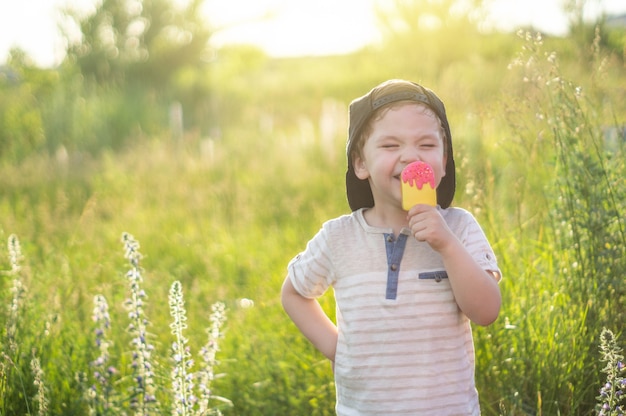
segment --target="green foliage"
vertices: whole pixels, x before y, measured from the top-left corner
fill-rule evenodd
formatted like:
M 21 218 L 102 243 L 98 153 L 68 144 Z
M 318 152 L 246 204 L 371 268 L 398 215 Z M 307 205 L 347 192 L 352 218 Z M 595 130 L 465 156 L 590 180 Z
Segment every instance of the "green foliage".
M 515 275 L 522 285 L 504 280 L 504 321 L 480 338 L 477 356 L 488 358 L 493 364 L 490 374 L 485 375 L 484 386 L 497 386 L 498 395 L 484 395 L 485 408 L 492 414 L 504 411 L 514 414 L 584 414 L 594 407 L 597 386 L 589 384 L 590 374 L 598 373 L 599 354 L 587 340 L 597 339 L 603 326 L 615 325 L 622 332 L 624 319 L 624 244 L 623 219 L 626 200 L 623 190 L 624 165 L 621 156 L 623 145 L 607 148 L 601 125 L 612 120 L 599 111 L 597 84 L 575 84 L 566 78 L 555 52 L 546 49 L 540 37 L 526 35 L 523 49 L 512 67 L 512 75 L 523 81 L 511 106 L 509 122 L 514 126 L 518 136 L 505 146 L 516 156 L 509 161 L 516 172 L 523 172 L 515 189 L 520 192 L 517 213 L 519 228 L 511 230 L 511 245 L 505 252 L 505 264 L 519 271 Z M 529 260 L 514 267 L 520 257 Z M 532 197 L 532 205 L 523 202 Z M 596 62 L 599 68 L 603 59 Z
M 380 10 L 378 14 L 379 25 L 386 39 L 388 52 L 403 58 L 389 60 L 388 65 L 393 65 L 395 71 L 416 68 L 421 69 L 418 77 L 431 78 L 450 65 L 462 62 L 467 63 L 468 58 L 472 58 L 484 37 L 480 34 L 479 27 L 483 1 L 479 0 L 466 1 L 450 0 L 431 1 L 427 0 L 393 0 L 387 9 Z
M 119 150 L 126 146 L 131 138 L 137 138 L 145 134 L 156 135 L 167 127 L 166 117 L 167 113 L 167 105 L 150 98 L 142 90 L 130 87 L 123 91 L 97 86 L 87 88 L 81 77 L 76 76 L 65 83 L 66 88 L 57 89 L 42 112 L 47 130 L 47 146 L 50 153 L 65 151 L 74 154 L 96 155 L 107 150 Z
M 211 110 L 210 101 L 206 98 L 210 91 L 205 80 L 209 58 L 208 40 L 211 32 L 201 17 L 202 0 L 189 1 L 184 7 L 170 0 L 160 0 L 139 2 L 132 0 L 105 0 L 92 14 L 84 16 L 71 10 L 65 12 L 82 34 L 78 41 L 68 37 L 67 56 L 60 68 L 50 72 L 60 78 L 51 87 L 46 97 L 35 94 L 29 102 L 28 96 L 9 96 L 30 110 L 13 121 L 8 131 L 19 133 L 20 122 L 39 134 L 37 146 L 31 145 L 33 133 L 13 143 L 24 154 L 45 151 L 51 153 L 62 151 L 97 154 L 104 150 L 119 150 L 131 140 L 142 135 L 166 135 L 170 128 L 176 136 L 177 130 L 169 115 L 173 103 L 182 103 L 187 109 L 197 109 L 186 114 L 185 122 L 209 130 L 209 126 L 203 124 Z M 30 77 L 19 80 L 18 86 L 36 86 L 36 81 Z M 20 112 L 20 107 L 12 105 L 12 113 Z M 12 154 L 5 154 L 4 160 L 11 158 Z
M 100 84 L 132 85 L 138 83 L 154 88 L 158 88 L 171 81 L 173 75 L 181 68 L 191 65 L 198 65 L 205 54 L 210 32 L 201 19 L 200 10 L 204 0 L 194 0 L 187 3 L 185 7 L 177 6 L 172 0 L 154 0 L 141 2 L 133 0 L 104 0 L 92 15 L 82 16 L 75 12 L 68 11 L 68 15 L 80 29 L 82 39 L 68 45 L 68 59 L 76 63 L 85 77 L 96 81 Z
M 7 92 L 0 95 L 0 159 L 9 160 L 20 160 L 29 154 L 41 149 L 45 143 L 45 139 L 41 117 L 37 107 L 35 98 L 31 93 L 29 84 L 10 87 L 4 86 L 3 90 Z
M 54 82 L 55 75 L 33 67 L 24 53 L 19 50 L 13 49 L 9 56 L 8 64 L 0 74 L 0 136 L 0 160 L 21 160 L 28 155 L 44 148 L 46 141 L 44 130 L 44 124 L 41 116 L 38 98 L 45 95 Z

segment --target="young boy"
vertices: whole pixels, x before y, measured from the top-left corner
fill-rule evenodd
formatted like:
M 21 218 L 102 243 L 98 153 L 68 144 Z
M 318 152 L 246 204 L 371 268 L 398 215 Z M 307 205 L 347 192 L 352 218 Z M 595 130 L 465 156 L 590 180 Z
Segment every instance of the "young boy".
M 287 313 L 304 335 L 333 363 L 337 396 L 336 411 L 338 415 L 480 415 L 479 402 L 474 380 L 474 349 L 470 324 L 490 325 L 499 315 L 501 300 L 498 284 L 500 274 L 493 251 L 478 223 L 468 211 L 449 207 L 455 192 L 455 170 L 450 130 L 443 102 L 430 90 L 409 81 L 391 80 L 379 85 L 350 104 L 350 120 L 347 150 L 348 165 L 346 178 L 347 198 L 353 213 L 326 222 L 303 251 L 290 262 L 282 290 L 282 303 Z M 435 172 L 438 206 L 416 205 L 407 212 L 402 208 L 400 173 L 406 165 L 417 160 L 428 162 Z M 337 326 L 328 318 L 316 299 L 333 286 L 337 310 Z

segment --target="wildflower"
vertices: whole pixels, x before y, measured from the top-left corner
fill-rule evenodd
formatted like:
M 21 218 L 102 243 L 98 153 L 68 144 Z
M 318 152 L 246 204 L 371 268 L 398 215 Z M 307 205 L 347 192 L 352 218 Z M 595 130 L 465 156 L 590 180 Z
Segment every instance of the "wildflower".
M 183 333 L 187 326 L 187 321 L 182 289 L 182 285 L 179 281 L 175 281 L 170 288 L 169 299 L 170 314 L 173 318 L 173 321 L 170 325 L 172 333 L 176 337 L 176 341 L 172 345 L 174 365 L 172 372 L 172 386 L 174 393 L 173 413 L 183 415 L 189 415 L 193 414 L 193 406 L 195 402 L 195 398 L 193 395 L 193 373 L 189 372 L 193 364 L 187 344 L 188 340 L 184 337 Z
M 505 317 L 505 329 L 512 330 L 516 329 L 517 327 L 517 326 L 510 323 L 510 321 L 508 317 Z
M 10 274 L 16 275 L 20 271 L 21 267 L 19 263 L 23 258 L 21 251 L 21 247 L 19 241 L 19 240 L 15 234 L 11 234 L 8 239 L 8 243 L 9 259 L 11 267 Z
M 201 350 L 202 361 L 201 368 L 198 372 L 199 388 L 200 395 L 199 408 L 200 414 L 210 414 L 210 408 L 209 403 L 211 399 L 217 399 L 227 403 L 231 403 L 227 399 L 213 395 L 211 391 L 211 384 L 215 377 L 214 368 L 217 363 L 216 355 L 219 350 L 218 341 L 221 335 L 221 329 L 226 319 L 225 306 L 223 303 L 219 302 L 212 305 L 212 312 L 210 317 L 211 325 L 207 331 L 208 337 L 207 343 Z M 221 415 L 218 409 L 213 412 Z
M 131 267 L 126 274 L 130 290 L 130 298 L 125 302 L 131 322 L 127 328 L 132 337 L 131 344 L 133 348 L 131 367 L 135 373 L 133 378 L 137 384 L 133 390 L 133 396 L 132 406 L 137 409 L 137 414 L 151 414 L 158 409 L 158 403 L 155 396 L 154 375 L 151 362 L 151 351 L 155 348 L 148 343 L 147 330 L 148 320 L 144 317 L 143 299 L 148 298 L 140 286 L 143 281 L 140 265 L 141 255 L 139 251 L 139 243 L 129 233 L 123 233 L 122 238 L 125 251 L 125 257 L 129 262 Z
M 31 368 L 33 372 L 34 376 L 34 384 L 37 388 L 37 392 L 34 398 L 35 403 L 37 403 L 38 407 L 37 416 L 43 416 L 48 414 L 48 400 L 46 396 L 46 390 L 43 379 L 44 373 L 41 367 L 39 359 L 37 357 L 33 357 L 31 361 Z
M 601 360 L 606 362 L 606 366 L 601 370 L 606 374 L 607 378 L 606 382 L 600 390 L 600 395 L 597 397 L 598 401 L 598 415 L 614 416 L 623 415 L 623 405 L 621 405 L 624 395 L 622 389 L 626 384 L 626 379 L 620 375 L 624 368 L 622 350 L 618 345 L 617 340 L 612 332 L 604 328 L 601 334 L 600 343 Z
M 556 52 L 552 51 L 554 52 L 549 53 L 547 58 L 548 62 L 555 64 L 557 61 L 557 56 Z
M 9 315 L 6 327 L 6 338 L 8 345 L 10 351 L 15 353 L 17 350 L 17 341 L 16 343 L 19 319 L 19 315 L 23 300 L 26 291 L 20 279 L 17 278 L 13 280 L 13 285 L 11 289 L 12 299 L 9 308 Z
M 20 262 L 23 258 L 21 252 L 20 244 L 16 235 L 13 234 L 9 236 L 8 243 L 9 258 L 11 269 L 8 274 L 14 276 L 13 285 L 11 289 L 12 297 L 8 312 L 8 319 L 6 323 L 6 341 L 9 351 L 15 353 L 17 350 L 17 345 L 16 338 L 19 320 L 19 315 L 23 300 L 26 291 L 19 276 L 19 273 L 21 269 Z
M 108 338 L 108 332 L 110 328 L 110 316 L 108 310 L 108 304 L 105 297 L 97 294 L 94 298 L 94 306 L 92 318 L 96 326 L 94 330 L 95 337 L 95 341 L 99 354 L 91 364 L 93 367 L 93 376 L 96 382 L 91 386 L 90 405 L 92 413 L 98 413 L 98 408 L 111 408 L 114 395 L 114 389 L 112 383 L 111 378 L 117 371 L 115 368 L 109 365 L 109 349 L 112 344 Z

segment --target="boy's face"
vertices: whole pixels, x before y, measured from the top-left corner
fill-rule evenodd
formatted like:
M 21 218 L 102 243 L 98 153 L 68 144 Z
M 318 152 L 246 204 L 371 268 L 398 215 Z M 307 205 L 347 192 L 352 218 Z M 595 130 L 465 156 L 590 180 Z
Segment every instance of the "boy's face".
M 361 179 L 368 179 L 376 206 L 388 206 L 401 209 L 401 183 L 400 174 L 406 165 L 417 160 L 429 163 L 434 171 L 437 187 L 445 175 L 446 159 L 440 121 L 430 109 L 420 104 L 407 103 L 387 109 L 381 117 L 372 121 L 371 134 L 364 138 L 365 142 L 360 155 L 354 156 L 354 169 L 357 177 Z

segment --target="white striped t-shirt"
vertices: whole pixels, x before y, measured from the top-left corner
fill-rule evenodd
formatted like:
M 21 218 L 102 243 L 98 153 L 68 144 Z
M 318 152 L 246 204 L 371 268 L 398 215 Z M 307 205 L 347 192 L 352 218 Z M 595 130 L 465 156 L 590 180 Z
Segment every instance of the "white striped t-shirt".
M 392 415 L 480 415 L 480 410 L 474 379 L 474 349 L 469 319 L 458 308 L 447 278 L 433 278 L 445 271 L 441 257 L 425 243 L 408 236 L 397 279 L 397 294 L 394 299 L 386 299 L 388 265 L 385 239 L 393 230 L 368 226 L 363 216 L 363 209 L 326 222 L 304 250 L 289 263 L 288 274 L 295 289 L 306 298 L 318 298 L 330 287 L 334 288 L 337 311 L 338 341 L 335 359 L 335 378 L 337 394 L 336 410 L 339 416 Z M 448 225 L 482 268 L 499 273 L 495 256 L 480 226 L 469 212 L 459 208 L 439 209 Z

